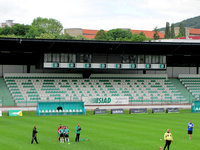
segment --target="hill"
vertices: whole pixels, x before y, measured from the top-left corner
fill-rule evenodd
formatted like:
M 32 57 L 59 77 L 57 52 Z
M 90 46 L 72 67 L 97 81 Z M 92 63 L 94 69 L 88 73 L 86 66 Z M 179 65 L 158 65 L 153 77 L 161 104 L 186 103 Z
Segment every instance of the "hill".
M 199 30 L 200 26 L 200 16 L 195 17 L 191 18 L 181 21 L 182 23 L 183 21 L 184 26 L 187 27 L 194 28 L 198 28 Z M 180 23 L 181 22 L 176 22 L 178 23 L 174 23 L 175 27 L 178 27 Z M 161 31 L 165 29 L 165 27 L 161 28 L 158 30 Z

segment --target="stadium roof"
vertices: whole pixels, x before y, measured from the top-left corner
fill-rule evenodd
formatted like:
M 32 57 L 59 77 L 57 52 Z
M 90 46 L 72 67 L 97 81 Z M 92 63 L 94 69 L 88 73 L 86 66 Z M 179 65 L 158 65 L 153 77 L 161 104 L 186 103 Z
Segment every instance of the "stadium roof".
M 60 52 L 83 53 L 106 53 L 133 54 L 149 54 L 154 55 L 152 54 L 175 55 L 200 55 L 200 43 L 184 42 L 138 42 L 116 41 L 106 41 L 84 40 L 71 40 L 49 39 L 38 39 L 8 38 L 0 38 L 0 53 L 33 53 L 56 52 Z

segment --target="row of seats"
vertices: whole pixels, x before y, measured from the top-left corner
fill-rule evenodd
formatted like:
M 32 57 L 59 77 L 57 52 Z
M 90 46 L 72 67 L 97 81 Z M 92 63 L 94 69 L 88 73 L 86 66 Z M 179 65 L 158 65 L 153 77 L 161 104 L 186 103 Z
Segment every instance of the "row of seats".
M 48 76 L 48 78 L 45 77 L 45 74 L 38 76 L 29 75 L 25 74 L 25 77 L 21 73 L 19 78 L 16 74 L 12 77 L 11 73 L 9 76 L 4 76 L 7 85 L 14 99 L 18 103 L 36 103 L 39 101 L 67 101 L 82 100 L 82 97 L 128 97 L 130 103 L 153 103 L 151 102 L 160 103 L 167 103 L 176 102 L 174 103 L 183 102 L 187 102 L 185 98 L 181 94 L 171 82 L 167 79 L 166 75 L 162 75 L 154 77 L 145 75 L 145 78 L 141 78 L 137 79 L 131 78 L 121 79 L 123 78 L 115 79 L 108 79 L 111 77 L 97 79 L 96 77 L 88 79 L 80 79 L 82 78 L 74 79 L 67 76 L 66 78 L 62 77 L 59 78 L 57 75 Z M 31 76 L 30 78 L 27 76 Z M 120 76 L 124 77 L 123 75 Z
M 180 82 L 184 85 L 187 90 L 197 99 L 200 100 L 200 75 L 198 74 L 180 74 L 179 77 Z

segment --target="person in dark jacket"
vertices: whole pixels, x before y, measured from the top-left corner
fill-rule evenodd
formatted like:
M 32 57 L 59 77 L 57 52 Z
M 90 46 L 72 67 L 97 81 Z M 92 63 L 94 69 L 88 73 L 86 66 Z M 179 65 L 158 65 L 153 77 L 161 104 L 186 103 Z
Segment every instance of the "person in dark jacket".
M 76 129 L 76 135 L 75 142 L 79 142 L 79 140 L 81 129 L 80 124 L 78 122 Z
M 38 127 L 34 126 L 32 134 L 32 139 L 31 143 L 32 145 L 34 141 L 38 144 L 39 144 L 37 140 L 37 136 L 35 135 L 39 132 L 35 129 Z

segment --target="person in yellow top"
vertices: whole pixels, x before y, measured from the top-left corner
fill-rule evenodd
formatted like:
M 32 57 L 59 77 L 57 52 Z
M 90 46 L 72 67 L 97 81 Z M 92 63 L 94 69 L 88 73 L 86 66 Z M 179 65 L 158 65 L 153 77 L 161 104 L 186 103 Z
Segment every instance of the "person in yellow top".
M 170 133 L 170 129 L 167 129 L 167 131 L 164 135 L 165 144 L 164 149 L 165 150 L 167 146 L 168 150 L 169 150 L 170 145 L 173 140 L 172 133 Z

